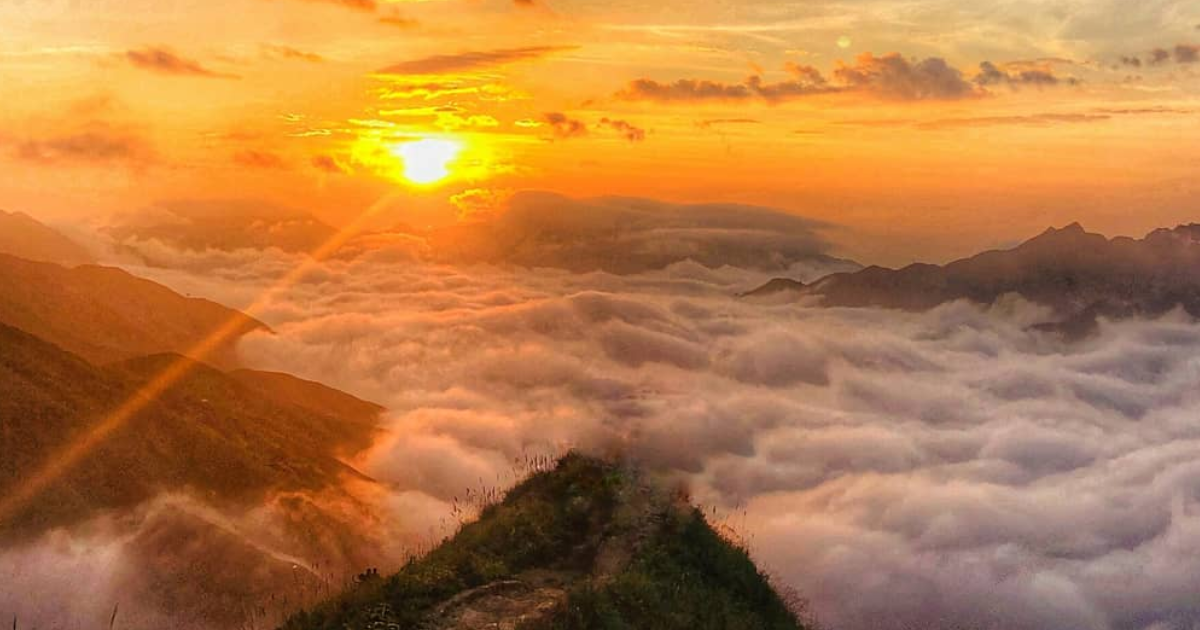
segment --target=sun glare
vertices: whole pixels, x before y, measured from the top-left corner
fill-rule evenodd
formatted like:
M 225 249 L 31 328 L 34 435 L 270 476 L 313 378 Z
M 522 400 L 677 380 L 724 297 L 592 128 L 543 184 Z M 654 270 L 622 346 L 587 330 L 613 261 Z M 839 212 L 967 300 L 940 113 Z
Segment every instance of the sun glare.
M 433 184 L 446 178 L 451 174 L 450 167 L 462 150 L 462 144 L 456 141 L 441 139 L 425 139 L 403 143 L 394 147 L 392 152 L 402 160 L 402 173 L 404 178 L 410 182 L 421 185 Z

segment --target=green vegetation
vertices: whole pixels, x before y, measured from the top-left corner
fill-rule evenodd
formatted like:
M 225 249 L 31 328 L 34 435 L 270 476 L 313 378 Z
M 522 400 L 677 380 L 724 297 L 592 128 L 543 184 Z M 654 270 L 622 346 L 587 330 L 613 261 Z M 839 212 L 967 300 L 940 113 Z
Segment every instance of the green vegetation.
M 607 586 L 600 588 L 585 584 L 571 593 L 562 611 L 546 623 L 537 625 L 536 630 L 630 630 L 637 628 L 664 630 L 707 630 L 796 629 L 800 624 L 744 550 L 723 539 L 707 524 L 698 509 L 673 515 L 648 547 Z
M 285 630 L 353 630 L 375 628 L 484 628 L 464 621 L 469 615 L 446 613 L 446 609 L 474 595 L 491 601 L 479 609 L 519 609 L 521 595 L 494 595 L 489 586 L 554 582 L 555 588 L 538 592 L 558 593 L 549 612 L 519 611 L 520 627 L 527 630 L 590 629 L 796 629 L 802 626 L 744 551 L 717 535 L 699 511 L 655 492 L 640 474 L 628 468 L 570 453 L 551 471 L 537 474 L 510 491 L 502 502 L 485 508 L 477 521 L 466 525 L 451 539 L 386 579 L 367 573 L 360 585 L 314 609 L 297 614 L 284 625 Z M 507 617 L 504 627 L 512 627 L 513 617 Z M 527 601 L 545 602 L 534 594 Z
M 564 570 L 585 569 L 591 560 L 587 548 L 579 548 L 580 541 L 598 535 L 612 511 L 619 477 L 614 469 L 575 455 L 563 458 L 554 474 L 537 475 L 513 489 L 502 503 L 485 508 L 477 521 L 467 525 L 453 538 L 423 558 L 411 562 L 395 575 L 381 580 L 369 580 L 344 595 L 313 610 L 295 615 L 284 627 L 289 630 L 368 628 L 383 603 L 390 609 L 387 620 L 408 628 L 422 620 L 434 605 L 466 590 L 511 577 L 527 569 L 546 567 Z

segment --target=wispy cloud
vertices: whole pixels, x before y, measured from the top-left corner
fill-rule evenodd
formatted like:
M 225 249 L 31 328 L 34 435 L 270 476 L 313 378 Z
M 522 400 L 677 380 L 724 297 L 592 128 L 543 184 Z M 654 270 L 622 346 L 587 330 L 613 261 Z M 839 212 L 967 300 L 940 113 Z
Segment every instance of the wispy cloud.
M 367 12 L 376 10 L 378 3 L 374 0 L 307 0 L 310 2 L 315 2 L 326 3 L 344 7 L 349 9 Z
M 150 47 L 126 51 L 125 58 L 134 67 L 162 74 L 232 79 L 240 77 L 236 75 L 217 72 L 206 68 L 197 61 L 183 57 L 163 47 Z
M 429 56 L 399 63 L 381 69 L 376 72 L 382 75 L 420 75 L 465 73 L 525 61 L 535 60 L 574 49 L 570 46 L 539 46 L 530 47 L 467 52 Z
M 280 156 L 272 152 L 256 150 L 245 150 L 236 152 L 233 156 L 234 163 L 243 166 L 255 168 L 270 169 L 286 169 L 287 165 L 284 159 Z
M 1008 65 L 1003 67 L 989 61 L 981 62 L 979 72 L 974 79 L 976 83 L 983 86 L 1006 85 L 1015 87 L 1020 86 L 1048 87 L 1063 84 L 1075 85 L 1079 81 L 1072 77 L 1059 77 L 1048 64 L 1030 67 Z
M 147 162 L 153 154 L 142 138 L 132 133 L 100 125 L 96 125 L 90 128 L 43 138 L 27 139 L 11 143 L 13 156 L 23 161 L 54 163 L 98 164 Z
M 320 63 L 325 61 L 324 57 L 316 53 L 306 51 L 283 45 L 269 44 L 264 44 L 262 47 L 263 52 L 266 56 L 277 59 L 294 60 L 305 61 L 313 63 Z

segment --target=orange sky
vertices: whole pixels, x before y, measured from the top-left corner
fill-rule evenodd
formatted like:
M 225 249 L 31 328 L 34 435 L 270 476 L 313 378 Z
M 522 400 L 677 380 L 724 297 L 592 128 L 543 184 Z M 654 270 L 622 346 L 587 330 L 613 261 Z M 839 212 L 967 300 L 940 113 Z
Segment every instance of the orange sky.
M 378 203 L 381 223 L 445 224 L 498 206 L 512 190 L 545 189 L 578 196 L 621 194 L 685 201 L 737 201 L 775 206 L 845 226 L 832 234 L 846 253 L 871 263 L 940 260 L 1029 236 L 1048 225 L 1079 220 L 1098 231 L 1135 234 L 1195 217 L 1200 154 L 1200 5 L 1188 1 L 1018 0 L 982 4 L 963 0 L 806 0 L 599 2 L 591 0 L 433 0 L 419 1 L 347 0 L 14 0 L 0 4 L 0 195 L 0 207 L 59 220 L 132 210 L 163 199 L 229 197 L 261 200 L 302 208 L 335 225 Z

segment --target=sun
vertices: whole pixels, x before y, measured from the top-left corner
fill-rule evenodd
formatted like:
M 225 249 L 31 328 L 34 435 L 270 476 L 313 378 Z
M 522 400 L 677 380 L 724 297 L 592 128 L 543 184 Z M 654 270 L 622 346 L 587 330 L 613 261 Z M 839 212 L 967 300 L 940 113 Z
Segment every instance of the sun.
M 402 177 L 408 181 L 420 185 L 432 184 L 445 179 L 451 175 L 450 165 L 454 162 L 463 148 L 460 142 L 443 139 L 425 139 L 401 143 L 392 148 L 392 153 L 402 160 Z

